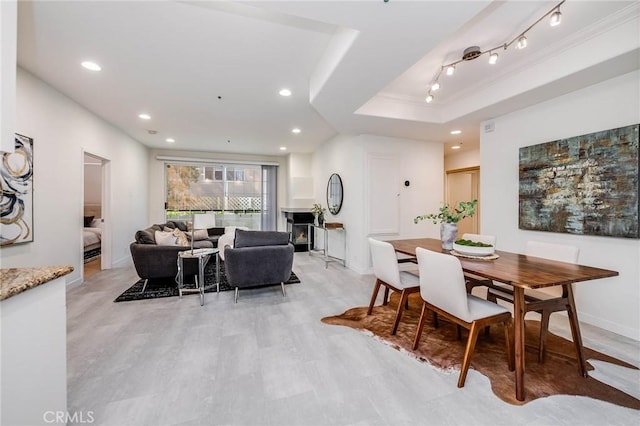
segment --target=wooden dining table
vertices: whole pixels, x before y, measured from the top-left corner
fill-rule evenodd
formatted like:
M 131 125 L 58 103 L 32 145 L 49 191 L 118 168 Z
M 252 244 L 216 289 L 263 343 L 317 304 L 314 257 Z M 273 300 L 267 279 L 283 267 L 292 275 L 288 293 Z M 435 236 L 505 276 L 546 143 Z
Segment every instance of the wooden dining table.
M 569 307 L 577 315 L 573 293 L 573 283 L 617 276 L 619 272 L 593 267 L 568 263 L 503 251 L 496 251 L 498 258 L 491 260 L 458 256 L 464 272 L 507 284 L 513 287 L 514 305 L 515 375 L 515 390 L 517 399 L 523 402 L 525 395 L 524 383 L 525 361 L 525 329 L 525 289 L 536 289 L 555 286 L 563 286 L 567 294 Z M 396 252 L 415 257 L 417 246 L 441 253 L 451 253 L 441 247 L 441 240 L 426 238 L 415 239 L 389 240 Z M 579 325 L 577 321 L 570 321 L 571 332 L 578 358 L 579 369 L 581 374 L 586 377 L 587 371 Z

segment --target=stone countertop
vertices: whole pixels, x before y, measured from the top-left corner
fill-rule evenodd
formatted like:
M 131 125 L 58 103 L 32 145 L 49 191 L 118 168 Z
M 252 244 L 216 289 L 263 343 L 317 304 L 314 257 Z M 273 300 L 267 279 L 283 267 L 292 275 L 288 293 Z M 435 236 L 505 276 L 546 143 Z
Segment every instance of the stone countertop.
M 75 269 L 71 266 L 50 266 L 48 267 L 4 268 L 0 270 L 0 301 L 5 300 L 11 297 L 68 274 Z

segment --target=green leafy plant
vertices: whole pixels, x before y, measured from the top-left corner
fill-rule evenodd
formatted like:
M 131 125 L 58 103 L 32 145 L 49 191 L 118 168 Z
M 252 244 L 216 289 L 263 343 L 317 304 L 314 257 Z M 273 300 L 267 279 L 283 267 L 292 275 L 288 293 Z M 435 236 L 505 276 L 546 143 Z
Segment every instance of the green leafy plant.
M 493 247 L 493 245 L 491 244 L 484 243 L 470 240 L 466 239 L 459 239 L 455 241 L 455 244 L 466 246 L 475 247 Z
M 326 209 L 322 207 L 322 205 L 318 203 L 314 203 L 316 204 L 313 204 L 311 211 L 316 217 L 320 216 L 324 216 L 324 211 L 325 213 Z
M 461 201 L 452 209 L 448 204 L 444 204 L 439 210 L 437 214 L 432 213 L 415 217 L 414 222 L 416 225 L 419 221 L 429 219 L 435 224 L 438 223 L 457 223 L 466 217 L 470 217 L 474 215 L 477 204 L 477 200 L 471 201 Z

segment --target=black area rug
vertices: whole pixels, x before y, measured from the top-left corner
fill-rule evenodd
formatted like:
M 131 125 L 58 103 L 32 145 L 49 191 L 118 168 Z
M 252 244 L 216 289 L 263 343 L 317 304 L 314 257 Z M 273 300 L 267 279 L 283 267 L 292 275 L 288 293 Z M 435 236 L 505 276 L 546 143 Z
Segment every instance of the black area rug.
M 101 256 L 101 249 L 99 246 L 98 248 L 92 249 L 84 252 L 84 263 L 87 263 Z
M 160 279 L 150 280 L 143 294 L 141 292 L 145 282 L 142 278 L 115 299 L 114 302 L 119 302 L 169 297 L 178 296 L 178 290 L 176 281 L 172 278 L 164 278 Z M 215 279 L 215 263 L 211 263 L 205 269 L 205 286 L 212 286 L 204 291 L 206 292 L 216 292 L 216 286 L 214 285 Z M 224 262 L 220 262 L 220 291 L 225 291 L 234 289 L 228 284 L 224 270 Z M 292 272 L 290 278 L 285 284 L 289 284 L 300 283 L 299 278 Z M 195 287 L 194 283 L 185 282 L 184 288 L 186 289 Z M 274 285 L 279 285 L 279 283 L 274 283 Z

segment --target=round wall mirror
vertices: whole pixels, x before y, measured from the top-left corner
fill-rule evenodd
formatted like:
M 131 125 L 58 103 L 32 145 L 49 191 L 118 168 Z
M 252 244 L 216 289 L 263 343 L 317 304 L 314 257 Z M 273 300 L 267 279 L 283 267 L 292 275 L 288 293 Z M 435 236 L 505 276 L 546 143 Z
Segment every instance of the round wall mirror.
M 341 177 L 335 173 L 330 176 L 327 187 L 327 203 L 329 212 L 334 215 L 338 214 L 341 209 L 343 200 L 343 187 Z

